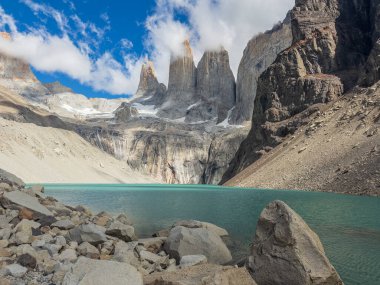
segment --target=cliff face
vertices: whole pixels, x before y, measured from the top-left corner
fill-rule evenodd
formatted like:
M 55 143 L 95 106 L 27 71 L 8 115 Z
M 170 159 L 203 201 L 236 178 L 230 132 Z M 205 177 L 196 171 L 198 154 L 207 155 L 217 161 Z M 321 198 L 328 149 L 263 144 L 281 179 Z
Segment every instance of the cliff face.
M 292 35 L 290 21 L 290 16 L 288 16 L 282 23 L 276 26 L 271 30 L 257 36 L 250 40 L 244 51 L 243 57 L 240 63 L 237 76 L 236 101 L 236 108 L 234 109 L 230 118 L 230 122 L 234 124 L 240 124 L 246 121 L 251 121 L 255 96 L 256 98 L 257 82 L 259 77 L 274 61 L 279 53 L 290 46 L 292 42 Z
M 247 134 L 247 129 L 226 129 L 220 128 L 216 130 L 206 131 L 204 125 L 193 125 L 183 124 L 162 120 L 158 118 L 143 119 L 130 116 L 126 122 L 105 127 L 79 126 L 77 130 L 79 134 L 94 145 L 120 159 L 126 161 L 132 169 L 151 174 L 154 177 L 166 183 L 184 183 L 194 184 L 203 183 L 216 184 L 220 182 L 222 175 L 228 167 L 228 162 L 232 159 L 240 144 Z
M 252 128 L 247 138 L 242 144 L 229 169 L 224 176 L 224 182 L 232 177 L 252 163 L 260 158 L 265 151 L 281 143 L 287 135 L 295 132 L 300 126 L 304 124 L 310 114 L 317 111 L 310 106 L 320 103 L 324 104 L 336 99 L 358 82 L 364 69 L 368 69 L 366 63 L 367 59 L 372 62 L 375 68 L 369 68 L 369 74 L 376 78 L 376 65 L 371 54 L 376 52 L 376 42 L 373 38 L 376 31 L 377 18 L 369 16 L 378 11 L 379 1 L 347 1 L 339 0 L 329 1 L 299 0 L 291 13 L 291 22 L 293 38 L 292 46 L 279 54 L 276 60 L 259 78 L 257 94 L 255 101 L 252 122 Z
M 31 70 L 29 64 L 20 59 L 14 58 L 0 52 L 0 85 L 5 87 L 18 94 L 26 97 L 32 99 L 41 94 L 45 95 L 50 92 L 40 83 Z M 12 40 L 9 34 L 1 31 L 0 36 L 1 37 L 6 40 Z
M 177 119 L 183 117 L 185 114 L 187 107 L 196 102 L 196 96 L 195 92 L 197 71 L 194 63 L 192 50 L 188 41 L 185 41 L 183 45 L 183 50 L 181 55 L 172 55 L 169 72 L 169 79 L 168 88 L 162 105 L 159 112 L 159 116 L 171 119 Z
M 221 122 L 226 119 L 229 110 L 233 108 L 235 104 L 235 79 L 229 63 L 229 56 L 227 51 L 223 47 L 219 50 L 215 51 L 209 51 L 205 52 L 198 65 L 197 70 L 197 82 L 196 87 L 197 97 L 199 97 L 200 102 L 188 110 L 187 115 L 187 121 L 198 121 L 211 120 L 217 118 L 217 123 Z

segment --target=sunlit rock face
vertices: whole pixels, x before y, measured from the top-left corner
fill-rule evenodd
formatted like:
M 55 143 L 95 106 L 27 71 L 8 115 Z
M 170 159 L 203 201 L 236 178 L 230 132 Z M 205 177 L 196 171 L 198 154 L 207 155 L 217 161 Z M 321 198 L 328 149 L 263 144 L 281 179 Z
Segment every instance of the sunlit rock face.
M 259 77 L 257 95 L 255 100 L 252 121 L 252 128 L 248 137 L 242 144 L 229 169 L 224 176 L 223 182 L 232 177 L 262 156 L 261 150 L 266 147 L 273 147 L 281 143 L 286 136 L 302 125 L 302 120 L 294 121 L 291 127 L 287 121 L 315 104 L 326 103 L 336 99 L 357 84 L 363 82 L 371 85 L 378 77 L 379 66 L 375 56 L 378 51 L 378 22 L 379 0 L 353 1 L 336 0 L 330 1 L 299 0 L 291 12 L 291 24 L 293 39 L 292 45 L 279 54 L 274 63 Z
M 223 48 L 213 51 L 206 51 L 200 61 L 197 68 L 197 76 L 196 91 L 200 101 L 192 107 L 188 109 L 186 120 L 188 122 L 211 120 L 216 119 L 217 123 L 224 121 L 227 117 L 229 112 L 235 105 L 236 96 L 235 95 L 235 79 L 229 63 L 229 57 L 228 52 Z
M 31 70 L 29 64 L 22 60 L 11 56 L 0 51 L 0 85 L 1 85 L 11 90 L 17 94 L 33 99 L 39 96 L 45 95 L 49 93 L 49 92 L 39 81 L 35 76 Z M 10 41 L 12 40 L 10 34 L 1 31 L 0 36 L 3 40 Z
M 254 102 L 256 95 L 258 78 L 274 61 L 279 53 L 290 46 L 292 42 L 292 34 L 290 22 L 290 15 L 288 15 L 284 21 L 276 26 L 272 29 L 251 39 L 248 43 L 244 51 L 243 57 L 240 63 L 237 76 L 236 101 L 236 107 L 233 111 L 229 121 L 233 124 L 240 124 L 247 121 L 251 121 L 252 117 Z

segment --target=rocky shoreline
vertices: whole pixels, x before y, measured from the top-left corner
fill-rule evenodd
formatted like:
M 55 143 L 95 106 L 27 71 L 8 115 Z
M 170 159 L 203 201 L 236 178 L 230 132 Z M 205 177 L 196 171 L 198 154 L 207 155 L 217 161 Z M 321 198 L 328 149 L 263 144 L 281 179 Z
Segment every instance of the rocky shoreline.
M 208 285 L 301 284 L 343 284 L 338 274 L 325 255 L 323 247 L 318 237 L 294 211 L 281 201 L 274 201 L 263 210 L 257 225 L 256 235 L 251 250 L 251 255 L 237 264 L 233 264 L 231 253 L 223 239 L 228 237 L 228 231 L 210 223 L 190 220 L 177 222 L 169 229 L 164 229 L 153 234 L 151 238 L 138 239 L 131 221 L 124 214 L 114 217 L 104 212 L 95 215 L 85 206 L 72 207 L 64 205 L 53 198 L 44 196 L 42 186 L 25 187 L 24 183 L 15 176 L 0 169 L 0 284 L 61 284 L 65 285 L 84 284 L 107 284 L 154 285 L 191 284 Z

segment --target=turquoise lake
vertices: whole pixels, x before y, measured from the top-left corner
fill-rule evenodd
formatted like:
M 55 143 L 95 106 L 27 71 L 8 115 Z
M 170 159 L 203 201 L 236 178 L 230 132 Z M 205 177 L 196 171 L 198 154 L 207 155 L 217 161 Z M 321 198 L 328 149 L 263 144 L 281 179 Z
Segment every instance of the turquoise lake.
M 225 188 L 216 186 L 184 185 L 45 185 L 45 194 L 56 198 L 63 203 L 74 206 L 81 204 L 89 207 L 95 212 L 106 211 L 113 214 L 125 213 L 133 220 L 138 237 L 148 237 L 156 231 L 170 226 L 176 221 L 184 219 L 194 219 L 214 223 L 228 230 L 234 243 L 230 245 L 235 257 L 249 255 L 249 245 L 253 238 L 257 221 L 262 209 L 270 202 L 274 200 L 283 200 L 304 218 L 309 225 L 320 237 L 324 245 L 327 255 L 341 276 L 345 284 L 363 284 L 380 285 L 380 198 L 372 197 L 360 197 L 327 193 Z

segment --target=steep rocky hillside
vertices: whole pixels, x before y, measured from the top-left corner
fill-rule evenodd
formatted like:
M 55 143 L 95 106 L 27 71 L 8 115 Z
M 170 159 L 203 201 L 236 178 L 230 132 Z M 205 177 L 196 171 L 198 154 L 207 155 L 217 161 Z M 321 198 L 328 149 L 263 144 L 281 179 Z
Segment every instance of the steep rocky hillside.
M 377 59 L 379 55 L 379 22 L 380 0 L 370 0 L 357 2 L 340 0 L 322 1 L 299 0 L 291 13 L 293 43 L 291 47 L 280 53 L 276 60 L 260 77 L 254 107 L 251 130 L 247 138 L 242 144 L 229 169 L 224 176 L 223 181 L 227 181 L 254 162 L 258 165 L 265 164 L 264 160 L 258 161 L 264 154 L 294 135 L 303 126 L 308 124 L 314 114 L 319 114 L 324 105 L 338 100 L 342 96 L 357 96 L 364 102 L 372 100 L 365 94 L 373 94 L 372 89 L 351 89 L 356 85 L 367 87 L 378 81 L 380 67 Z M 284 183 L 275 183 L 279 189 L 291 187 L 339 191 L 330 187 L 342 187 L 347 184 L 337 182 L 331 172 L 333 167 L 338 172 L 339 159 L 334 155 L 323 164 L 301 149 L 301 161 L 309 164 L 310 168 L 317 169 L 327 163 L 332 182 L 309 183 L 287 184 L 286 181 L 303 178 L 295 175 L 288 179 L 284 177 Z M 374 109 L 368 113 L 363 111 L 361 120 L 365 120 L 365 127 L 374 130 L 372 137 L 378 140 L 376 136 L 378 127 L 378 109 L 377 96 L 374 94 Z M 366 175 L 367 179 L 372 180 L 355 190 L 353 185 L 342 191 L 347 192 L 378 192 L 378 175 Z M 379 164 L 374 152 L 364 155 L 364 151 L 360 165 L 354 166 L 354 172 L 363 172 L 368 164 L 369 169 Z M 354 136 L 346 140 L 349 151 L 337 152 L 346 157 L 347 162 L 359 152 L 353 146 L 363 143 L 361 138 Z M 329 124 L 331 133 L 350 132 L 351 125 L 335 124 L 335 132 Z M 339 149 L 338 145 L 344 140 L 344 136 L 331 141 L 328 148 Z M 293 173 L 299 173 L 302 163 L 294 164 Z M 349 115 L 351 103 L 343 105 L 344 111 Z M 321 145 L 313 154 L 327 152 Z M 352 178 L 360 185 L 362 176 L 358 175 Z M 377 146 L 369 143 L 362 149 L 375 148 Z M 247 180 L 246 185 L 256 186 L 253 176 L 250 184 Z M 320 172 L 314 172 L 322 180 L 326 177 Z M 248 168 L 244 173 L 248 177 Z M 279 174 L 279 169 L 272 170 Z M 257 168 L 252 165 L 251 171 Z M 342 164 L 345 160 L 341 156 Z M 271 176 L 269 172 L 267 178 Z
M 132 170 L 125 162 L 120 161 L 90 144 L 73 131 L 75 125 L 50 114 L 44 110 L 29 105 L 23 98 L 3 87 L 0 87 L 0 162 L 2 169 L 13 172 L 28 183 L 47 183 L 51 182 L 74 183 L 157 183 L 156 180 Z

